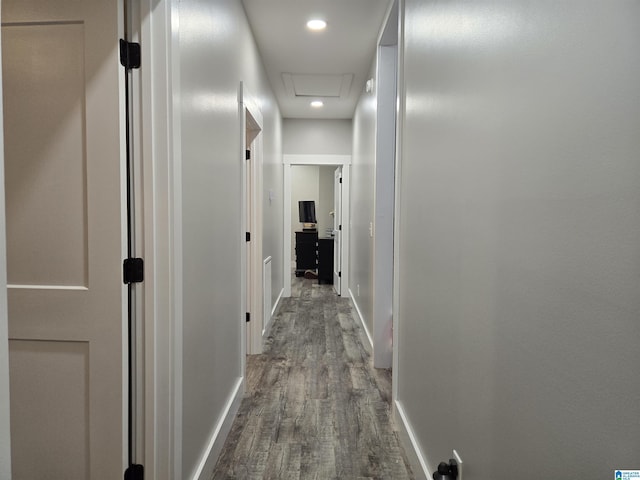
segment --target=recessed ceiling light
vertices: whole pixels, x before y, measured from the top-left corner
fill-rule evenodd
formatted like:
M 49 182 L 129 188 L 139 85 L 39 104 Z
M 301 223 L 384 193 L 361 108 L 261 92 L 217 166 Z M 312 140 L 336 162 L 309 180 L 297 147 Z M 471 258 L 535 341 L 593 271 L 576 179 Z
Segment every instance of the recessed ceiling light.
M 323 106 L 324 105 L 322 101 L 318 100 L 315 100 L 311 102 L 310 105 L 315 108 L 319 108 Z
M 325 21 L 321 19 L 312 19 L 307 22 L 307 28 L 314 31 L 318 31 L 323 30 L 325 29 L 327 25 L 326 21 Z

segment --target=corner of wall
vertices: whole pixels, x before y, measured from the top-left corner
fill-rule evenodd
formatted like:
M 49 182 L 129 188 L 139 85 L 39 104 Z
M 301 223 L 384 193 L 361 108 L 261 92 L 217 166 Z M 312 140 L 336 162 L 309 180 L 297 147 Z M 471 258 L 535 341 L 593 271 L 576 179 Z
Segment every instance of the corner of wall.
M 399 437 L 403 446 L 416 479 L 423 480 L 430 480 L 433 469 L 428 463 L 424 456 L 421 448 L 408 417 L 403 408 L 402 404 L 399 400 L 395 400 L 393 407 L 393 414 Z
M 362 327 L 371 348 L 373 348 L 373 340 L 371 334 L 368 329 L 362 313 L 357 302 L 353 293 L 349 287 L 349 295 L 357 313 L 358 319 Z
M 244 392 L 244 377 L 240 377 L 237 382 L 219 420 L 216 424 L 214 428 L 206 448 L 199 463 L 193 475 L 191 476 L 192 480 L 209 480 L 213 473 L 214 468 L 222 450 L 227 436 L 230 430 L 241 403 Z

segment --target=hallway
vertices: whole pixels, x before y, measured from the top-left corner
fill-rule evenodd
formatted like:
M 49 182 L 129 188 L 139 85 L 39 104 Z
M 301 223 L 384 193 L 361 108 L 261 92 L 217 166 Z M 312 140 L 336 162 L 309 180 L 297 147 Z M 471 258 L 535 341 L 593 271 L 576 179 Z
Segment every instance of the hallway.
M 390 479 L 409 479 L 413 476 L 390 419 L 391 385 L 390 371 L 372 369 L 369 347 L 361 327 L 354 321 L 350 300 L 336 296 L 331 285 L 318 285 L 314 280 L 295 278 L 292 287 L 292 297 L 284 300 L 273 324 L 262 355 L 248 356 L 247 373 L 247 391 L 213 474 L 213 479 L 354 479 L 367 478 Z

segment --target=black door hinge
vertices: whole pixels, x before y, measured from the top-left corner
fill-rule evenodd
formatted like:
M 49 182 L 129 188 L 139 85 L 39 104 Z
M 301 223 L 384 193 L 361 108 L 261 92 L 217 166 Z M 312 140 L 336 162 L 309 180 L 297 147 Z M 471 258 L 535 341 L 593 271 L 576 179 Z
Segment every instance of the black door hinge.
M 134 464 L 128 467 L 125 471 L 124 476 L 124 480 L 144 480 L 144 468 L 142 465 Z
M 251 240 L 251 236 L 250 232 L 246 232 L 246 234 L 245 238 L 246 242 L 250 242 Z
M 341 272 L 342 271 L 338 272 L 338 277 L 341 278 Z
M 139 283 L 143 282 L 144 278 L 144 262 L 142 258 L 129 258 L 124 260 L 123 265 L 123 282 L 126 284 Z
M 338 230 L 341 231 L 342 231 L 342 225 L 339 225 L 339 226 Z
M 123 66 L 127 69 L 136 69 L 140 68 L 141 64 L 141 48 L 139 43 L 130 42 L 120 39 L 120 61 Z
M 250 322 L 250 313 L 248 312 L 246 312 L 246 322 Z
M 340 177 L 339 182 L 341 185 L 342 183 L 342 177 Z
M 246 150 L 245 154 L 245 158 L 246 160 L 250 160 L 251 158 L 251 152 L 250 150 Z

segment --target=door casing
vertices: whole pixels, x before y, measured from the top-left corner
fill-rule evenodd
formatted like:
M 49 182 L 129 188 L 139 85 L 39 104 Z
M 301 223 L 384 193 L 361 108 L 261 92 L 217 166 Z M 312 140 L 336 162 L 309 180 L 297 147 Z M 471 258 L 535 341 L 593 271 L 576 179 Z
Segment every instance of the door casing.
M 291 297 L 292 251 L 290 237 L 292 227 L 291 223 L 292 179 L 291 167 L 295 165 L 320 165 L 342 167 L 343 188 L 342 193 L 342 223 L 343 227 L 342 231 L 341 260 L 342 271 L 340 296 L 348 296 L 349 274 L 349 240 L 350 220 L 349 195 L 350 177 L 351 155 L 292 155 L 288 154 L 283 156 L 284 194 L 284 225 L 283 236 L 284 251 L 283 258 L 284 284 L 283 297 Z

